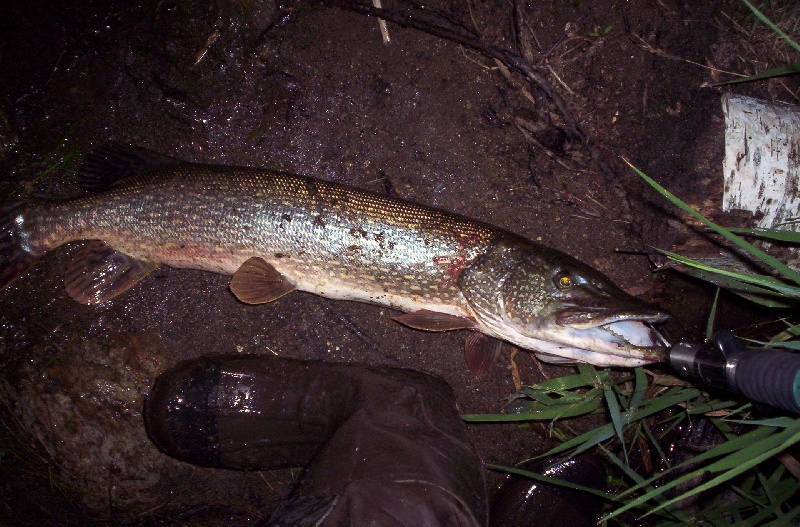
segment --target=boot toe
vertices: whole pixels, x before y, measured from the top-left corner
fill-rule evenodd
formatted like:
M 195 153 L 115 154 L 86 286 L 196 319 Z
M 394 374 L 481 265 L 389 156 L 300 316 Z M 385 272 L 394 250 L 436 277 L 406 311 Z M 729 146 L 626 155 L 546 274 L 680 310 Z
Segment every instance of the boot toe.
M 220 370 L 218 362 L 204 359 L 183 364 L 162 374 L 156 381 L 145 402 L 144 419 L 147 432 L 151 439 L 162 452 L 181 460 L 204 466 L 217 466 L 219 461 L 219 447 L 217 418 L 216 395 L 220 379 Z

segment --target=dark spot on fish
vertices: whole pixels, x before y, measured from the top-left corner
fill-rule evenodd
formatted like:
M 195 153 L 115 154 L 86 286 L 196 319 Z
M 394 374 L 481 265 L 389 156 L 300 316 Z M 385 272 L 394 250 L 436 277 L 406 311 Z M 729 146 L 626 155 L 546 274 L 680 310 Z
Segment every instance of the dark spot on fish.
M 279 259 L 284 258 L 288 258 L 289 256 L 283 253 L 275 253 L 274 256 Z
M 348 233 L 352 236 L 358 236 L 365 237 L 369 234 L 366 231 L 360 228 L 351 228 Z
M 394 250 L 395 246 L 395 243 L 390 241 L 388 244 L 389 250 Z
M 361 249 L 362 248 L 358 245 L 352 245 L 348 247 L 347 246 L 347 250 L 352 251 L 360 251 Z
M 291 215 L 287 214 L 283 214 L 281 217 L 282 222 L 283 221 L 290 222 L 292 221 L 292 219 Z
M 186 245 L 184 244 L 180 244 L 180 248 L 183 249 L 185 249 Z
M 325 224 L 323 220 L 321 215 L 317 215 L 314 219 L 313 221 L 313 225 L 324 228 Z
M 374 238 L 375 236 L 375 239 L 378 243 L 381 249 L 383 250 L 384 248 L 385 235 L 382 233 L 375 233 Z

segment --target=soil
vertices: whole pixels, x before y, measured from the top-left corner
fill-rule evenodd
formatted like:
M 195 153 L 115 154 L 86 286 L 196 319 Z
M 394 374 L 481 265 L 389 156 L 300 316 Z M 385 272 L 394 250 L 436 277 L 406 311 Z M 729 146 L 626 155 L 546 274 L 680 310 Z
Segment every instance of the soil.
M 323 4 L 95 0 L 82 2 L 4 1 L 0 31 L 0 184 L 5 197 L 67 197 L 76 191 L 69 181 L 82 156 L 95 146 L 112 141 L 140 145 L 187 161 L 270 167 L 337 181 L 458 212 L 513 231 L 576 256 L 606 273 L 627 291 L 657 303 L 675 314 L 661 329 L 671 339 L 701 340 L 714 290 L 670 272 L 653 272 L 652 247 L 670 248 L 693 235 L 672 209 L 623 163 L 625 158 L 703 212 L 719 218 L 723 123 L 719 97 L 722 89 L 776 99 L 784 96 L 782 85 L 771 82 L 727 89 L 700 87 L 724 75 L 715 68 L 743 71 L 748 65 L 734 62 L 744 38 L 730 21 L 750 21 L 743 6 L 736 2 L 620 1 L 530 3 L 522 5 L 523 33 L 516 32 L 510 3 L 441 1 L 434 4 L 482 35 L 479 42 L 522 53 L 520 34 L 531 36 L 531 65 L 563 100 L 589 141 L 571 134 L 563 115 L 517 72 L 509 72 L 475 50 L 420 31 L 388 23 L 391 43 L 383 43 L 377 19 Z M 5 451 L 0 459 L 4 521 L 17 525 L 255 525 L 285 496 L 298 472 L 246 473 L 196 468 L 165 457 L 148 440 L 142 428 L 141 403 L 157 373 L 183 359 L 213 353 L 257 353 L 407 367 L 441 376 L 454 388 L 463 413 L 500 412 L 515 389 L 514 371 L 524 385 L 572 370 L 539 363 L 528 353 L 512 354 L 509 346 L 489 374 L 475 379 L 462 363 L 463 334 L 414 332 L 390 320 L 397 313 L 369 305 L 332 301 L 298 292 L 264 306 L 243 306 L 227 291 L 228 277 L 163 267 L 124 296 L 99 306 L 78 306 L 63 293 L 63 270 L 73 246 L 56 251 L 0 295 Z M 547 426 L 476 425 L 469 428 L 485 463 L 512 464 L 556 444 Z M 756 315 L 738 302 L 723 303 L 719 328 L 739 326 Z M 502 482 L 501 475 L 489 474 L 490 493 Z

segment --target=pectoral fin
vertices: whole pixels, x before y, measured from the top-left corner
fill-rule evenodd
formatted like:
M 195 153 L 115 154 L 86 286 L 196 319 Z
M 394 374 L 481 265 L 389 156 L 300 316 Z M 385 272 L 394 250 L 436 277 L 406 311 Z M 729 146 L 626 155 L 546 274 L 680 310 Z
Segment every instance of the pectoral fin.
M 474 329 L 478 324 L 470 318 L 428 310 L 420 310 L 415 312 L 393 317 L 393 320 L 412 328 L 421 330 L 438 332 L 462 329 Z
M 271 302 L 295 290 L 296 286 L 266 261 L 259 257 L 252 257 L 241 265 L 239 269 L 235 272 L 230 283 L 230 289 L 239 300 L 247 304 L 259 304 Z
M 496 361 L 503 346 L 503 342 L 479 332 L 473 331 L 468 336 L 465 343 L 465 358 L 468 369 L 477 377 L 490 370 L 492 366 Z
M 99 303 L 116 297 L 129 289 L 158 267 L 159 263 L 138 260 L 116 250 L 101 241 L 95 240 L 87 242 L 76 251 L 68 264 L 65 279 L 65 289 L 71 298 L 80 303 L 90 305 Z

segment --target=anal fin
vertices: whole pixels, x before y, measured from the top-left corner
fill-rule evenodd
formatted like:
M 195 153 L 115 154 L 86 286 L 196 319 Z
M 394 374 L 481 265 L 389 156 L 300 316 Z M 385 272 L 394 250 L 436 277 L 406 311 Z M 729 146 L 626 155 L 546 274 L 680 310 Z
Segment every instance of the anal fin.
M 69 296 L 79 303 L 90 305 L 99 303 L 115 297 L 129 289 L 158 267 L 159 263 L 138 260 L 116 250 L 99 240 L 93 240 L 87 242 L 75 252 L 68 264 L 65 280 L 65 287 Z
M 415 329 L 438 332 L 465 329 L 474 329 L 478 324 L 471 318 L 424 309 L 415 312 L 397 316 L 391 318 L 402 324 Z
M 296 286 L 270 264 L 260 257 L 251 257 L 240 266 L 233 276 L 229 286 L 234 295 L 242 302 L 249 304 L 259 304 L 271 302 L 295 290 Z

